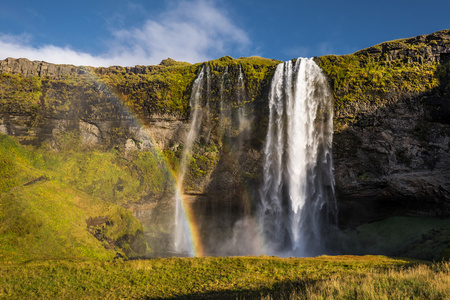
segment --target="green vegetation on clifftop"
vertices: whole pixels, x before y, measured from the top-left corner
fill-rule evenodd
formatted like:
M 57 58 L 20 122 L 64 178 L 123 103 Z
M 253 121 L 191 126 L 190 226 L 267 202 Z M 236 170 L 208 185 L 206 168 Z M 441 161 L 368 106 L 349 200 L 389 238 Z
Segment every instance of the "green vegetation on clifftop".
M 437 63 L 431 63 L 427 64 L 394 62 L 377 62 L 371 57 L 364 53 L 356 53 L 354 54 L 339 56 L 324 56 L 319 58 L 319 64 L 330 79 L 332 84 L 333 94 L 335 101 L 335 107 L 337 131 L 344 124 L 349 122 L 353 123 L 357 114 L 360 113 L 372 112 L 379 107 L 397 102 L 400 97 L 404 97 L 408 95 L 418 95 L 438 86 L 438 81 L 435 75 Z
M 120 67 L 100 68 L 95 71 L 98 75 L 101 81 L 111 88 L 120 98 L 127 107 L 136 115 L 140 117 L 146 117 L 156 114 L 164 114 L 185 117 L 189 102 L 189 95 L 188 91 L 198 71 L 198 65 L 191 65 L 187 63 L 177 62 L 169 59 L 163 61 L 160 65 L 144 67 L 145 66 L 137 66 L 132 71 Z
M 439 83 L 437 69 L 440 52 L 450 48 L 450 30 L 446 30 L 426 36 L 420 36 L 413 38 L 386 42 L 376 46 L 361 50 L 353 54 L 339 56 L 329 55 L 316 58 L 316 60 L 330 80 L 335 101 L 335 130 L 341 130 L 344 125 L 354 123 L 360 114 L 371 113 L 379 108 L 409 97 L 421 95 L 437 87 Z

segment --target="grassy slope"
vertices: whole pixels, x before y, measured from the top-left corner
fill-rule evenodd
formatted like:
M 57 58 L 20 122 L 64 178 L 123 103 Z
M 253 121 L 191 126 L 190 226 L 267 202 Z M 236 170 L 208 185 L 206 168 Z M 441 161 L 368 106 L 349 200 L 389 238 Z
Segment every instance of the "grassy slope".
M 82 262 L 56 261 L 36 262 L 24 264 L 0 264 L 0 298 L 69 299 L 193 299 L 254 299 L 269 295 L 275 299 L 308 293 L 315 295 L 325 294 L 324 298 L 332 298 L 333 294 L 340 293 L 340 298 L 350 298 L 379 299 L 378 295 L 403 295 L 399 298 L 432 298 L 441 299 L 450 296 L 449 274 L 450 266 L 446 264 L 437 264 L 429 268 L 423 264 L 410 270 L 402 269 L 418 262 L 415 261 L 374 256 L 358 257 L 354 256 L 332 257 L 323 256 L 316 258 L 298 258 L 284 259 L 271 257 L 185 258 L 177 258 L 119 262 Z M 368 279 L 369 286 L 362 284 Z
M 111 259 L 117 251 L 122 251 L 118 247 L 114 247 L 113 243 L 132 254 L 125 241 L 121 242 L 126 234 L 134 235 L 142 230 L 142 225 L 132 216 L 130 212 L 116 205 L 108 203 L 71 187 L 58 179 L 58 173 L 43 168 L 45 163 L 39 152 L 35 152 L 21 146 L 9 137 L 0 134 L 0 260 L 9 260 L 22 261 L 36 259 L 63 258 L 90 258 Z M 86 219 L 99 217 L 107 217 L 109 224 L 99 224 L 88 229 Z M 99 240 L 92 235 L 97 231 L 104 236 Z

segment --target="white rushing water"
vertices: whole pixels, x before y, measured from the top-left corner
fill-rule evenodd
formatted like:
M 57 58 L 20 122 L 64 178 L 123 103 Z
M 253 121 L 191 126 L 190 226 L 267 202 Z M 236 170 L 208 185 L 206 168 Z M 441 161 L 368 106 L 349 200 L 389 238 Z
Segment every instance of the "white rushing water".
M 241 65 L 240 67 L 239 65 L 239 72 L 237 84 L 237 104 L 239 105 L 238 110 L 238 118 L 237 118 L 239 126 L 238 131 L 243 134 L 246 135 L 250 132 L 250 127 L 251 121 L 248 116 L 247 107 L 245 104 L 246 100 L 244 77 L 244 76 Z
M 219 111 L 220 109 L 219 123 L 219 127 L 221 138 L 224 134 L 229 135 L 231 130 L 231 105 L 227 102 L 225 102 L 225 90 L 229 88 L 227 84 L 226 84 L 229 80 L 230 75 L 229 74 L 228 70 L 228 66 L 227 66 L 222 74 L 221 79 L 220 89 L 219 93 L 220 97 L 220 104 Z
M 263 183 L 260 190 L 261 204 L 259 218 L 263 236 L 266 242 L 266 253 L 280 255 L 308 256 L 324 253 L 326 249 L 323 236 L 336 217 L 336 206 L 334 192 L 333 168 L 331 151 L 332 147 L 333 117 L 332 99 L 326 78 L 319 67 L 310 59 L 299 58 L 295 63 L 291 61 L 278 65 L 272 80 L 269 98 L 269 121 L 264 154 Z
M 190 101 L 191 112 L 190 125 L 185 141 L 182 156 L 180 160 L 177 182 L 178 182 L 175 198 L 175 225 L 174 248 L 175 252 L 185 255 L 194 255 L 194 251 L 190 234 L 188 222 L 184 209 L 182 200 L 183 186 L 183 182 L 189 161 L 189 157 L 191 153 L 193 144 L 197 138 L 201 127 L 203 116 L 203 95 L 204 75 L 207 74 L 207 92 L 206 109 L 209 109 L 210 81 L 209 68 L 202 67 L 200 72 L 193 84 Z

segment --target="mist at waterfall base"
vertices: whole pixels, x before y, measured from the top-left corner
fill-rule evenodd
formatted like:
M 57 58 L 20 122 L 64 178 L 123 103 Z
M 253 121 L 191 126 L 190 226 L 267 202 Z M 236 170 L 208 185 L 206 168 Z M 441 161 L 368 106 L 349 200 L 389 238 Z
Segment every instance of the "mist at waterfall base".
M 209 210 L 204 210 L 203 225 L 195 224 L 194 220 L 189 220 L 188 206 L 183 200 L 183 182 L 195 143 L 208 143 L 214 123 L 211 119 L 213 109 L 219 111 L 216 125 L 227 153 L 238 162 L 246 140 L 250 138 L 254 116 L 246 98 L 244 72 L 239 64 L 237 76 L 231 77 L 229 66 L 221 71 L 219 95 L 213 95 L 211 87 L 211 71 L 209 66 L 203 66 L 192 87 L 190 126 L 186 136 L 178 174 L 178 188 L 175 199 L 175 209 L 174 252 L 183 255 L 193 256 L 210 255 L 247 255 L 312 256 L 329 253 L 328 238 L 337 222 L 336 201 L 335 202 L 332 154 L 333 116 L 332 98 L 326 78 L 312 59 L 298 58 L 278 65 L 273 76 L 268 97 L 268 117 L 267 132 L 262 153 L 262 178 L 253 192 L 243 192 L 238 214 L 222 207 L 214 208 L 214 203 L 209 205 Z M 222 224 L 222 230 L 217 230 L 218 224 Z M 210 212 L 214 217 L 208 216 Z

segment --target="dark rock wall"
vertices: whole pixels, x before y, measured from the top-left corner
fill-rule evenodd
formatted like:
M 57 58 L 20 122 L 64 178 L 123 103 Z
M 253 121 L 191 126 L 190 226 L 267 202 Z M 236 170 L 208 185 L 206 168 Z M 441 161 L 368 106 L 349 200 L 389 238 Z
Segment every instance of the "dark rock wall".
M 366 117 L 375 121 L 370 124 L 357 124 L 346 130 L 335 134 L 334 139 L 335 174 L 337 197 L 339 204 L 340 214 L 339 218 L 341 226 L 350 226 L 395 215 L 450 216 L 450 125 L 428 118 L 430 112 L 418 96 L 378 110 L 374 115 Z

